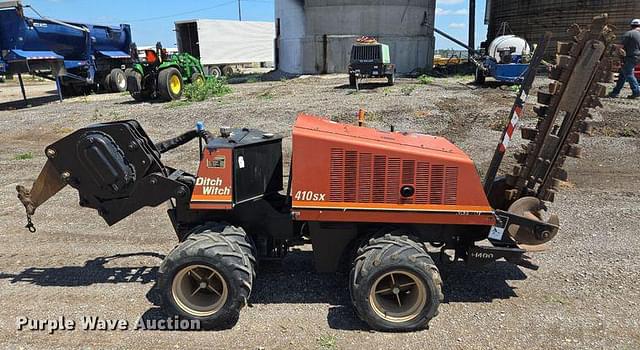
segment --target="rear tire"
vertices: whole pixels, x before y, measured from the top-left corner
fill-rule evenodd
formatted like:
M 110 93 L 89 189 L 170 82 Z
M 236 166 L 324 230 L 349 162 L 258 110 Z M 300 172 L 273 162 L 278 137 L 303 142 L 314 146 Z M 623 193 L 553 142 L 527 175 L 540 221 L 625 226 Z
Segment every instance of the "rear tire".
M 382 237 L 371 239 L 367 245 L 359 249 L 350 276 L 350 289 L 352 301 L 359 317 L 374 329 L 382 331 L 412 331 L 425 328 L 430 320 L 437 315 L 440 302 L 443 298 L 442 291 L 442 282 L 439 272 L 432 259 L 421 245 L 405 236 L 396 236 L 388 234 Z
M 203 329 L 216 329 L 232 327 L 238 320 L 240 311 L 247 303 L 252 287 L 252 267 L 249 258 L 234 241 L 217 232 L 203 232 L 190 236 L 170 253 L 161 264 L 158 273 L 158 285 L 162 298 L 162 308 L 170 316 L 176 315 L 186 319 L 199 320 Z
M 112 92 L 122 92 L 126 91 L 127 87 L 127 83 L 125 74 L 123 70 L 119 68 L 115 68 L 111 70 L 111 71 L 107 79 L 109 83 L 111 93 Z
M 162 100 L 167 101 L 178 100 L 182 96 L 183 88 L 183 82 L 182 77 L 180 73 L 176 68 L 171 67 L 163 70 L 159 72 L 158 77 L 158 92 Z

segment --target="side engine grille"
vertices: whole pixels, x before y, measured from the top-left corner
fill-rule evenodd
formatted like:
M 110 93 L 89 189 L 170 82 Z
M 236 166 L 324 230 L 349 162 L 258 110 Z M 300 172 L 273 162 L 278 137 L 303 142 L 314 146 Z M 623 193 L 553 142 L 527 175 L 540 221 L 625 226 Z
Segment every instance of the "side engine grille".
M 349 150 L 345 151 L 341 148 L 331 148 L 330 188 L 329 201 L 336 202 L 381 203 L 394 204 L 416 204 L 453 205 L 457 204 L 458 186 L 458 168 L 411 159 L 405 159 Z M 415 190 L 414 196 L 406 198 L 401 196 L 400 191 L 403 186 L 412 186 Z

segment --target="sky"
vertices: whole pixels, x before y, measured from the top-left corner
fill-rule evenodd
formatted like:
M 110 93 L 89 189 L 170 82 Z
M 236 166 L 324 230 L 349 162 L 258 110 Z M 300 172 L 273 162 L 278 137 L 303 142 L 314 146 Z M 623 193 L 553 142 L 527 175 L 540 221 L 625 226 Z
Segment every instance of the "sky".
M 133 40 L 140 46 L 151 46 L 160 40 L 165 47 L 174 47 L 176 43 L 173 21 L 198 18 L 238 20 L 238 0 L 232 0 L 56 0 L 23 0 L 23 4 L 31 5 L 44 16 L 65 20 L 97 24 L 115 25 L 121 23 L 128 23 L 132 26 Z M 436 0 L 436 27 L 462 41 L 467 43 L 468 31 L 468 0 Z M 253 21 L 274 21 L 274 9 L 273 0 L 241 0 L 242 19 Z M 485 0 L 477 0 L 476 19 L 476 46 L 486 38 L 486 27 L 484 23 Z M 436 34 L 436 49 L 452 48 L 461 49 L 459 46 Z M 33 12 L 26 9 L 27 16 L 37 17 Z

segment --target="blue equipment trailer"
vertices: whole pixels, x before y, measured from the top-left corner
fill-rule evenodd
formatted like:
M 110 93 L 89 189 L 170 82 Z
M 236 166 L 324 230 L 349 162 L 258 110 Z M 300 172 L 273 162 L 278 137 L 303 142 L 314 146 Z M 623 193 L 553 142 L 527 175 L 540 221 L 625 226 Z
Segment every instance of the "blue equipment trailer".
M 434 27 L 435 32 L 463 47 L 467 49 L 474 55 L 469 56 L 469 61 L 476 65 L 475 83 L 480 84 L 484 83 L 486 77 L 493 77 L 497 82 L 511 84 L 521 84 L 530 65 L 525 62 L 525 58 L 519 54 L 513 54 L 513 47 L 508 50 L 497 50 L 498 60 L 497 58 L 470 47 L 464 43 L 448 34 Z
M 60 98 L 64 95 L 73 95 L 86 92 L 90 89 L 101 89 L 114 92 L 126 90 L 126 78 L 123 71 L 132 65 L 132 60 L 130 48 L 132 43 L 130 26 L 125 24 L 117 26 L 105 26 L 62 21 L 43 17 L 39 18 L 26 17 L 23 10 L 30 5 L 22 5 L 20 1 L 1 1 L 0 6 L 0 74 L 10 75 L 18 74 L 24 97 L 26 101 L 21 74 L 28 73 L 56 81 Z
M 506 83 L 513 83 L 520 84 L 523 80 L 529 65 L 528 63 L 519 63 L 523 61 L 519 56 L 516 61 L 511 63 L 499 63 L 492 57 L 485 56 L 480 61 L 482 64 L 482 68 L 478 67 L 475 79 L 477 83 L 483 83 L 486 76 L 493 77 L 496 81 Z M 480 71 L 484 68 L 484 72 Z

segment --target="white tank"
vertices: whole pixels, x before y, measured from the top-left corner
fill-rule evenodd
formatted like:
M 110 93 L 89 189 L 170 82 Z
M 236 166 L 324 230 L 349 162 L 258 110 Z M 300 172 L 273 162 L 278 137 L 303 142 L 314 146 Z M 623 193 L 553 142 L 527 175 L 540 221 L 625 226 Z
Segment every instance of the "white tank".
M 517 55 L 522 56 L 530 54 L 531 52 L 530 46 L 526 40 L 520 37 L 513 35 L 503 35 L 505 36 L 500 36 L 493 40 L 490 44 L 487 53 L 488 56 L 492 57 L 498 61 L 500 61 L 500 53 L 499 53 L 502 49 L 506 49 L 510 47 L 515 47 L 515 52 L 512 53 L 512 55 Z

